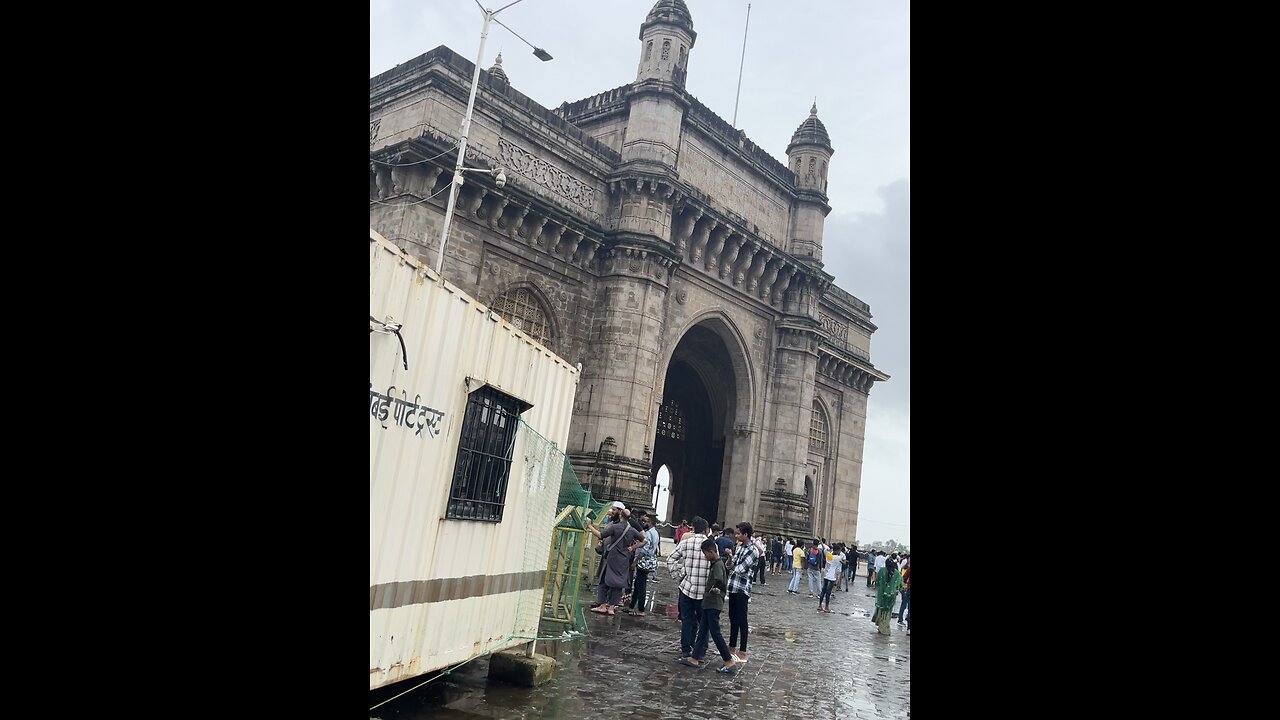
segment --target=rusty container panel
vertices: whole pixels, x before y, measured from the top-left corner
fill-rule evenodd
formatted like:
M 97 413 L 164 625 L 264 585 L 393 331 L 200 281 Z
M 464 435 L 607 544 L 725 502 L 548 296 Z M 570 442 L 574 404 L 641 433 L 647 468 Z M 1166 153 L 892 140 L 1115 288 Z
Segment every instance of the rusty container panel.
M 480 653 L 518 645 L 537 635 L 546 566 L 560 478 L 558 468 L 539 474 L 535 448 L 544 447 L 523 428 L 516 433 L 501 523 L 445 518 L 468 395 L 487 384 L 532 406 L 520 416 L 524 423 L 560 448 L 566 447 L 573 400 L 579 378 L 578 370 L 480 304 L 371 229 L 370 238 L 370 371 L 369 438 L 370 458 L 370 690 L 453 665 Z M 399 337 L 386 329 L 399 326 Z

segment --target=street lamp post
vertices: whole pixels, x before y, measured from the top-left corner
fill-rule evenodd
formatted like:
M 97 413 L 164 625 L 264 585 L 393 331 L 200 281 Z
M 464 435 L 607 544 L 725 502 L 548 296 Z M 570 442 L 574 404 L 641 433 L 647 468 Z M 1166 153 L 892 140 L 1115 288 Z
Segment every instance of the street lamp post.
M 443 282 L 442 266 L 452 218 L 456 203 L 458 191 L 463 182 L 463 172 L 477 169 L 463 166 L 473 112 L 483 54 L 491 20 L 505 27 L 501 22 L 495 20 L 495 15 L 523 0 L 515 0 L 493 12 L 480 5 L 484 17 L 484 21 L 467 104 L 460 132 L 461 138 L 444 219 L 439 250 L 435 270 Z M 534 49 L 534 55 L 544 62 L 551 60 L 552 56 L 543 49 L 532 45 L 511 30 L 511 33 Z M 497 174 L 499 188 L 505 183 L 505 176 L 500 170 Z

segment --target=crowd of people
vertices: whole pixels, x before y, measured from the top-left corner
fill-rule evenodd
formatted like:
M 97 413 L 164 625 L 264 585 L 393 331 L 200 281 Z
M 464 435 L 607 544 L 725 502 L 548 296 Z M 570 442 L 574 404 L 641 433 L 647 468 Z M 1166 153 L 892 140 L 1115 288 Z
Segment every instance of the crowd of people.
M 665 560 L 669 576 L 679 584 L 678 605 L 682 641 L 678 662 L 689 667 L 702 667 L 712 642 L 723 663 L 717 672 L 731 674 L 748 661 L 748 608 L 753 584 L 767 585 L 766 575 L 790 575 L 787 593 L 799 596 L 802 575 L 807 578 L 809 599 L 816 599 L 818 613 L 830 613 L 833 591 L 849 591 L 860 559 L 866 563 L 868 596 L 875 597 L 875 610 L 871 619 L 881 634 L 889 635 L 895 600 L 902 599 L 896 622 L 910 635 L 910 555 L 858 548 L 840 541 L 829 545 L 824 537 L 801 541 L 788 537 L 756 537 L 750 521 L 723 528 L 695 515 L 691 523 L 684 519 L 674 530 L 675 547 Z M 600 557 L 597 575 L 597 601 L 590 612 L 611 616 L 619 612 L 644 616 L 646 591 L 661 556 L 657 517 L 642 511 L 635 516 L 620 502 L 613 502 L 599 529 L 588 519 L 588 530 L 600 540 L 595 548 Z M 726 644 L 719 621 L 728 604 L 729 638 Z

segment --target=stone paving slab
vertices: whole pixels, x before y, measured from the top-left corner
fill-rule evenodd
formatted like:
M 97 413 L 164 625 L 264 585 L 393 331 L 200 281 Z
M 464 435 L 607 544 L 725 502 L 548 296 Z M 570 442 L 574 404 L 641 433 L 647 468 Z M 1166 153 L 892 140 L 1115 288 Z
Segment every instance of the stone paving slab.
M 612 618 L 587 612 L 591 636 L 570 642 L 538 642 L 537 653 L 554 655 L 559 662 L 554 679 L 532 690 L 487 680 L 488 658 L 478 659 L 435 682 L 370 712 L 382 720 L 432 718 L 580 718 L 618 712 L 650 720 L 716 718 L 750 720 L 910 718 L 910 640 L 903 627 L 892 623 L 892 636 L 881 636 L 869 619 L 874 605 L 862 575 L 846 591 L 834 591 L 831 614 L 816 613 L 817 600 L 807 598 L 807 582 L 802 576 L 800 596 L 786 593 L 787 575 L 767 575 L 765 586 L 755 585 L 749 609 L 749 662 L 734 676 L 714 672 L 722 664 L 712 642 L 703 668 L 695 669 L 678 664 L 680 624 L 676 618 L 675 585 L 661 567 L 658 585 L 649 584 L 648 616 L 638 618 L 620 614 Z M 727 612 L 722 614 L 721 629 L 727 643 L 729 636 Z M 371 694 L 371 705 L 395 693 Z M 396 687 L 398 693 L 416 684 L 410 681 Z

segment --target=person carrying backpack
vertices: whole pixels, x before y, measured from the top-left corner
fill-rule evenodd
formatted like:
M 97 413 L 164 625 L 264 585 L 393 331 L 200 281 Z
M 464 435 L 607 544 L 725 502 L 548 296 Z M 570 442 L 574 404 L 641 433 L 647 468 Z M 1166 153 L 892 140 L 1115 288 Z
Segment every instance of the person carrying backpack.
M 825 566 L 825 552 L 816 539 L 808 543 L 805 554 L 805 561 L 809 590 L 809 598 L 816 598 L 821 585 L 821 573 Z

